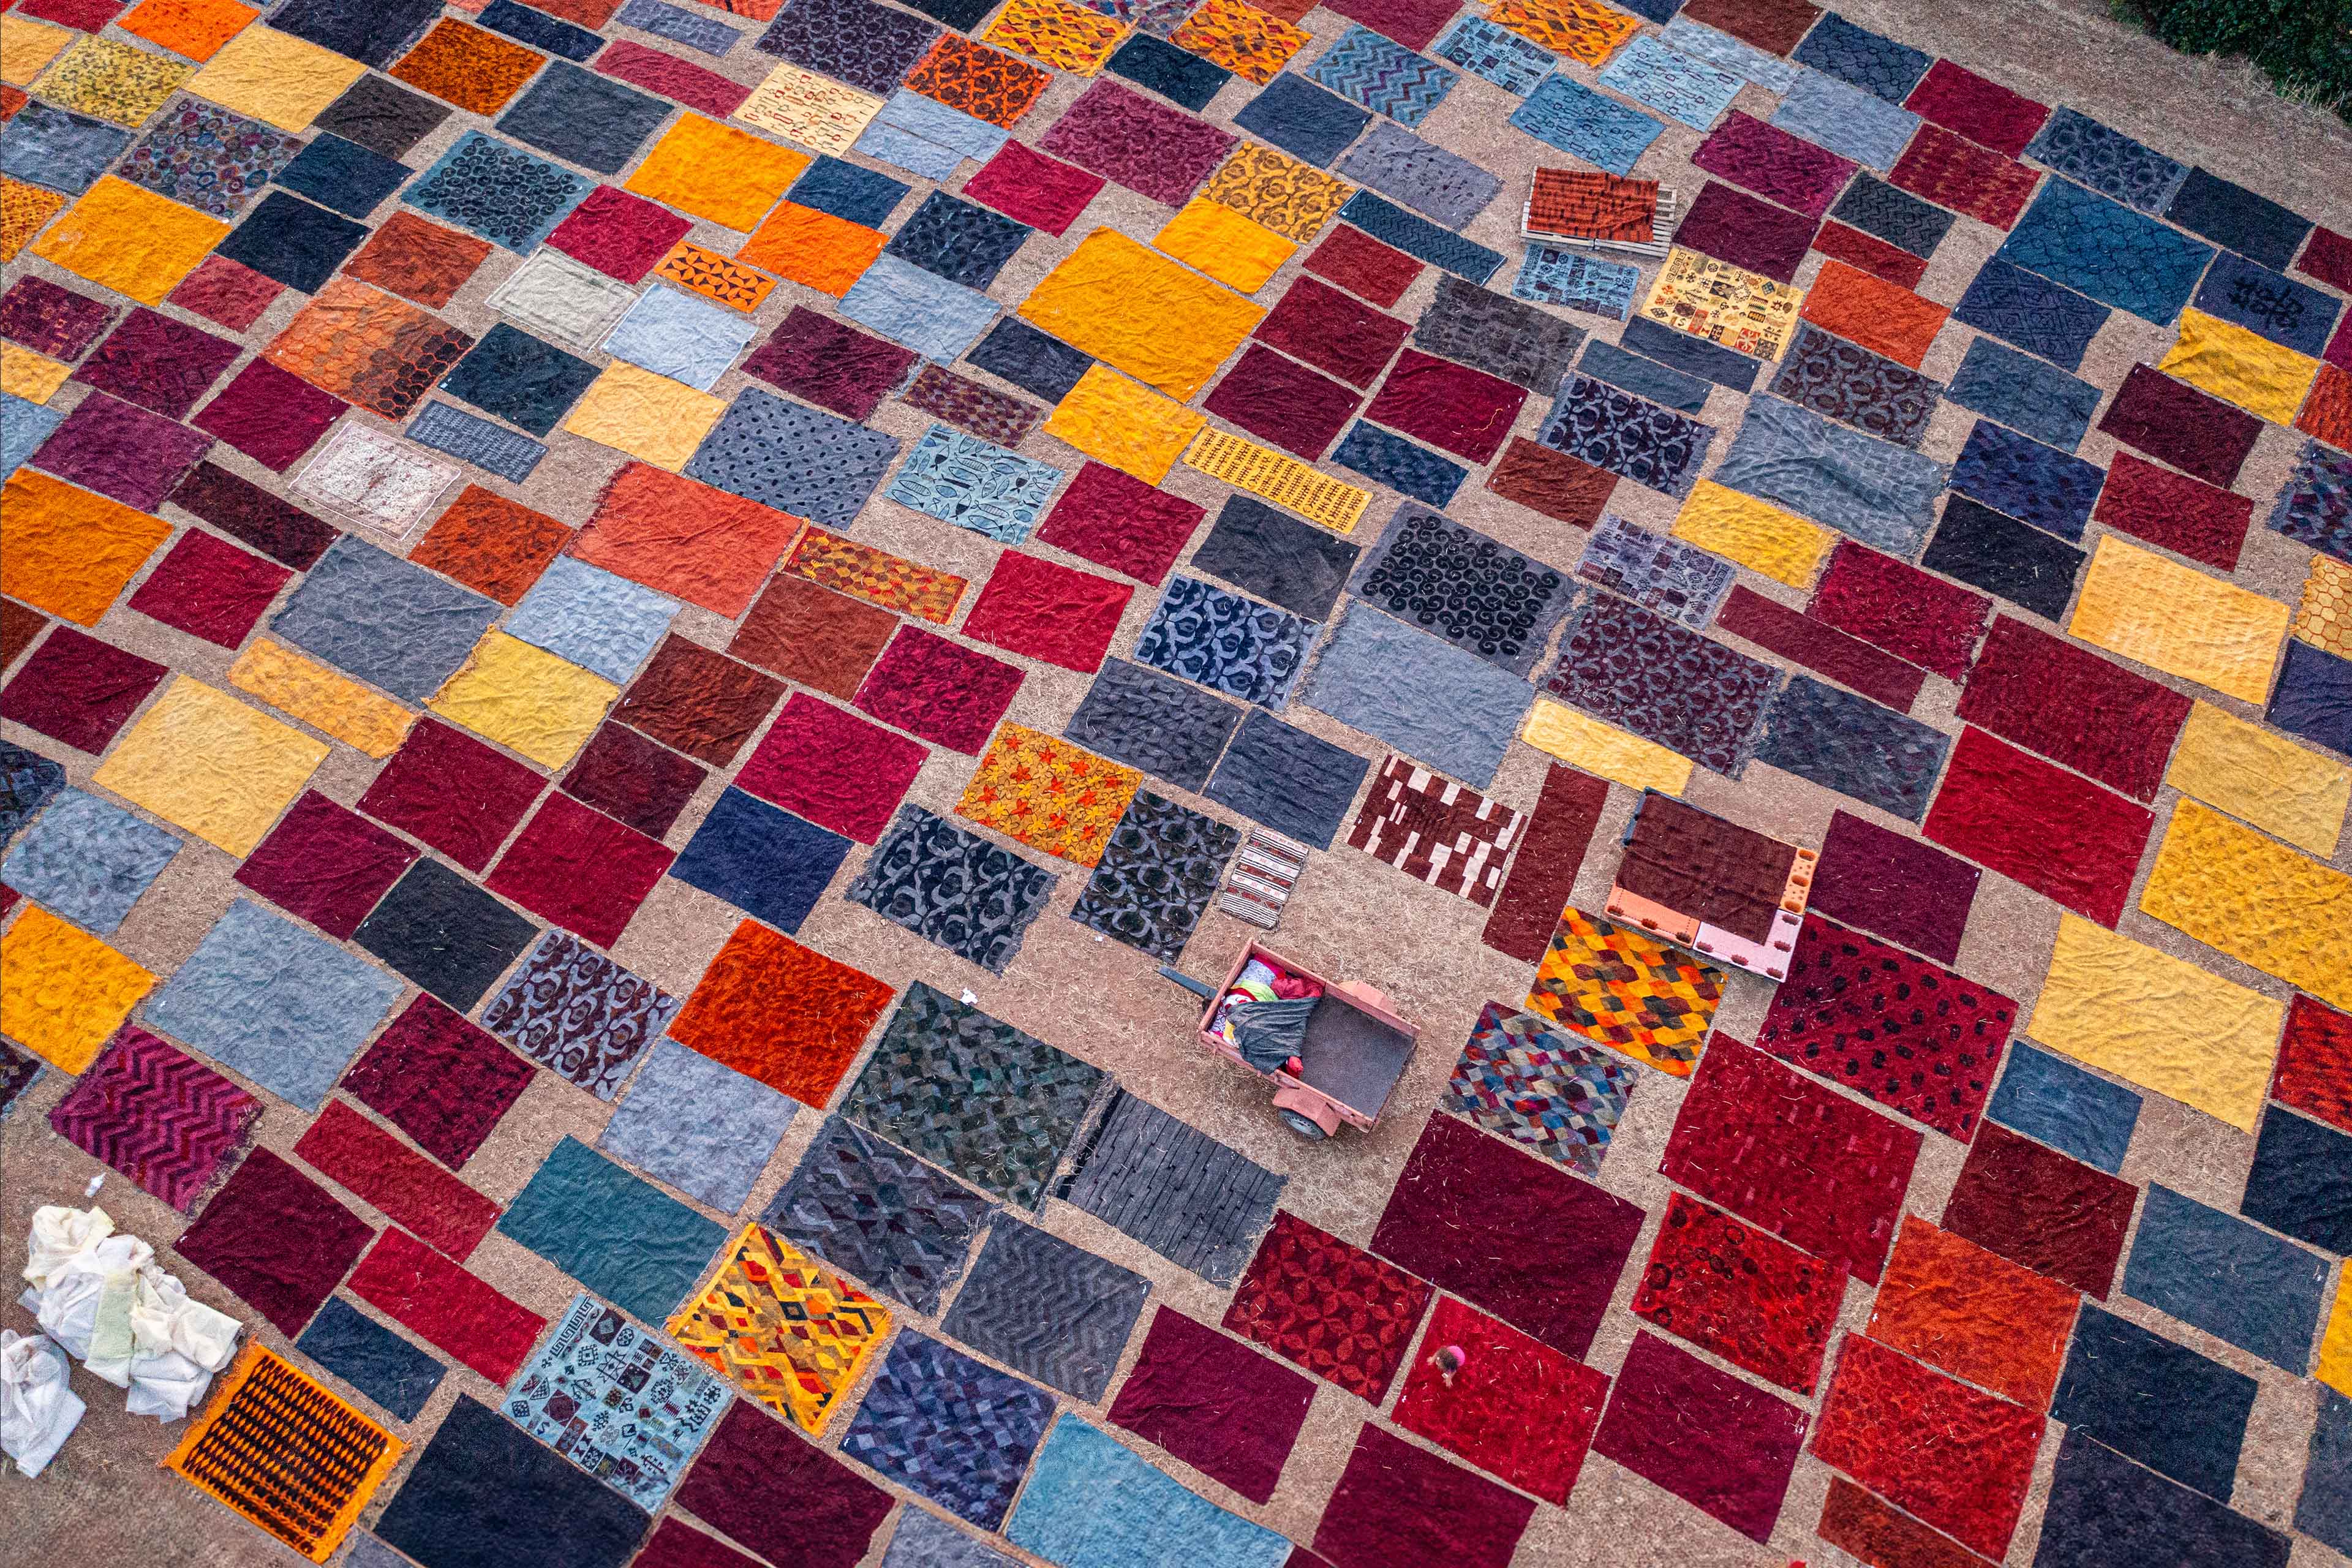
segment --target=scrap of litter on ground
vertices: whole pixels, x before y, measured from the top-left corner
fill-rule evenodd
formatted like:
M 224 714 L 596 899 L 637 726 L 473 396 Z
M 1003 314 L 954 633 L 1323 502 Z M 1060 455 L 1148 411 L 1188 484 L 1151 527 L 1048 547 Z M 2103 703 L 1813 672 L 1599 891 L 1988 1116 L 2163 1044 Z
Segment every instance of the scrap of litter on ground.
M 155 1562 L 306 1560 L 370 1568 L 1481 1568 L 1613 1556 L 1620 1528 L 1675 1563 L 2285 1566 L 2352 1553 L 2352 215 L 2294 208 L 2014 82 L 1797 0 L 18 0 L 0 16 L 0 1109 L 26 1289 L 0 1339 L 13 1510 L 49 1547 L 131 1520 Z

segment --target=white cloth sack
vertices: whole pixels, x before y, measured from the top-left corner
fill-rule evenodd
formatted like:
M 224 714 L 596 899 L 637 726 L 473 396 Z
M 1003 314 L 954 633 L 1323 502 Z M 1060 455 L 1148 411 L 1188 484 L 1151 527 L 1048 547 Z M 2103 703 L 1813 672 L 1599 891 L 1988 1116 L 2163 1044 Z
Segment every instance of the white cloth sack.
M 37 1477 L 64 1444 L 85 1413 L 86 1405 L 68 1386 L 68 1368 L 63 1352 L 45 1336 L 21 1336 L 12 1330 L 0 1330 L 0 1449 L 28 1477 Z

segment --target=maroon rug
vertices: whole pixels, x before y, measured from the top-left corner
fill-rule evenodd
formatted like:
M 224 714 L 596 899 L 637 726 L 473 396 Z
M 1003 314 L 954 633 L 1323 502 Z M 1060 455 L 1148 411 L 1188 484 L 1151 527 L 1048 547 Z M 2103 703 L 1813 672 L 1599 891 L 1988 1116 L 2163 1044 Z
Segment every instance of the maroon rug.
M 1957 711 L 1959 718 L 2039 752 L 2145 803 L 2154 800 L 2175 742 L 2193 705 L 2191 699 L 2070 641 L 2009 616 L 1997 617 L 1968 681 Z
M 1594 1451 L 1643 1476 L 1759 1544 L 1769 1540 L 1803 1442 L 1807 1413 L 1644 1331 L 1636 1334 L 1594 1442 Z
M 1994 1083 L 2018 1012 L 2012 1000 L 1951 972 L 1808 912 L 1790 961 L 1788 980 L 1777 989 L 1756 1041 L 1759 1048 L 1964 1142 L 1969 1139 Z
M 1109 1419 L 1259 1504 L 1269 1500 L 1313 1399 L 1314 1381 L 1163 1304 L 1158 1308 L 1141 1350 L 1108 1415 Z
M 1443 1112 L 1431 1118 L 1398 1182 L 1372 1238 L 1373 1250 L 1571 1356 L 1581 1357 L 1591 1343 L 1643 1224 L 1643 1208 Z
M 1334 1568 L 1507 1568 L 1534 1512 L 1534 1500 L 1475 1475 L 1367 1422 L 1316 1531 L 1312 1548 Z
M 1874 1285 L 1879 1279 L 1925 1134 L 1824 1085 L 1813 1083 L 1759 1050 L 1717 1032 L 1710 1042 L 1670 1136 L 1659 1169 L 1666 1177 Z
M 1979 868 L 1920 841 L 1840 810 L 1833 814 L 1817 865 L 1809 907 L 1824 916 L 1875 932 L 1947 964 L 1954 962 L 1981 874 Z

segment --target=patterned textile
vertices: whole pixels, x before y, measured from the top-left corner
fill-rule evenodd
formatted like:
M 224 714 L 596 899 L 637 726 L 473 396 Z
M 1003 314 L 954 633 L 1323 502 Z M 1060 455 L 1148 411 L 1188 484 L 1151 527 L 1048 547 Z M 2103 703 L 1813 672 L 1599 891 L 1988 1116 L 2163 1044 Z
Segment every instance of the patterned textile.
M 193 1424 L 163 1464 L 316 1563 L 328 1561 L 404 1451 L 405 1445 L 256 1340 L 224 1377 L 209 1406 Z
M 265 357 L 331 394 L 394 420 L 406 418 L 425 395 L 473 346 L 473 339 L 398 299 L 350 279 L 338 279 L 328 284 L 272 342 Z
M 1811 69 L 1802 72 L 1769 123 L 1883 174 L 1889 171 L 1921 124 L 1920 117 L 1833 77 Z
M 1216 890 L 1218 879 L 1240 842 L 1241 831 L 1147 790 L 1139 788 L 1102 848 L 1095 869 L 1071 911 L 1071 919 L 1168 963 L 1177 963 Z
M 2270 530 L 2352 563 L 2352 454 L 2336 451 L 2317 441 L 2305 441 L 2293 471 L 2281 490 L 2266 522 Z
M 1473 220 L 1501 192 L 1501 179 L 1469 161 L 1426 142 L 1391 121 L 1376 121 L 1337 166 L 1338 173 L 1418 212 L 1450 230 L 1458 230 Z
M 843 896 L 974 963 L 999 974 L 1018 951 L 1028 926 L 1041 911 L 1058 877 L 917 806 L 905 805 Z
M 2294 637 L 2343 658 L 2352 659 L 2352 568 L 2324 555 L 2313 556 L 2302 589 L 2293 629 Z
M 2028 355 L 1980 338 L 1973 342 L 1945 395 L 1950 402 L 1991 416 L 2057 448 L 2071 449 L 2081 440 L 2103 395 L 2099 388 Z
M 110 325 L 118 313 L 114 308 L 58 286 L 41 278 L 29 275 L 19 279 L 0 299 L 0 336 L 61 361 L 78 360 Z
M 867 1360 L 879 1349 L 893 1326 L 891 1314 L 882 1304 L 755 1224 L 738 1234 L 718 1272 L 704 1289 L 668 1321 L 665 1331 L 685 1350 L 707 1363 L 735 1385 L 814 1436 L 823 1434 L 837 1396 L 855 1386 Z
M 468 131 L 451 150 L 407 187 L 401 198 L 404 203 L 517 252 L 528 254 L 590 193 L 591 183 L 562 167 L 515 150 L 478 131 Z
M 190 63 L 109 38 L 93 37 L 82 38 L 56 61 L 38 79 L 42 96 L 63 107 L 135 127 L 148 121 L 194 69 Z
M 1217 169 L 1199 193 L 1203 197 L 1225 205 L 1279 235 L 1300 244 L 1309 243 L 1353 194 L 1346 183 L 1275 150 L 1252 142 L 1243 142 Z
M 300 139 L 196 100 L 183 98 L 147 129 L 113 172 L 121 178 L 222 218 L 234 218 L 302 149 Z
M 1767 360 L 1780 359 L 1796 328 L 1803 299 L 1802 290 L 1691 249 L 1674 247 L 1640 313 L 1643 317 L 1724 347 Z
M 727 257 L 687 241 L 680 241 L 654 271 L 654 278 L 735 309 L 748 311 L 755 310 L 776 285 L 774 280 Z
M 1865 173 L 1852 181 L 1831 212 L 1830 216 L 1923 259 L 1933 255 L 1956 221 L 1954 215 Z
M 1362 26 L 1352 26 L 1302 75 L 1341 96 L 1406 125 L 1416 124 L 1444 100 L 1460 76 Z
M 1554 393 L 1586 334 L 1582 330 L 1516 300 L 1449 276 L 1439 279 L 1436 297 L 1416 325 L 1412 341 L 1416 348 L 1453 359 L 1544 395 Z M 1477 459 L 1482 454 L 1469 449 L 1462 454 Z
M 898 10 L 866 0 L 792 0 L 756 42 L 757 49 L 835 78 L 870 93 L 886 96 L 897 89 L 941 33 L 941 29 Z
M 1246 599 L 1192 577 L 1173 576 L 1138 639 L 1136 660 L 1248 701 L 1276 710 L 1286 703 L 1317 632 L 1313 625 L 1289 613 Z
M 1510 118 L 1510 124 L 1617 177 L 1630 175 L 1638 160 L 1664 128 L 1660 121 L 1564 76 L 1556 74 L 1545 78 Z
M 2234 254 L 2226 252 L 2217 257 L 2200 287 L 2194 302 L 2200 310 L 2245 328 L 2308 357 L 2323 354 L 2338 314 L 2336 299 Z M 2335 442 L 2342 446 L 2349 437 L 2338 434 Z
M 1072 1157 L 1070 1170 L 1055 1194 L 1214 1284 L 1232 1286 L 1270 1221 L 1286 1178 L 1265 1169 L 1196 1129 L 1121 1089 L 1115 1092 L 1089 1139 Z
M 839 592 L 942 626 L 950 622 L 968 584 L 965 578 L 834 534 L 813 524 L 804 531 L 779 569 Z
M 728 1385 L 600 1300 L 582 1292 L 506 1392 L 499 1408 L 515 1424 L 649 1512 L 662 1507 L 722 1412 L 729 1397 Z
M 1579 252 L 1529 243 L 1512 292 L 1519 298 L 1626 321 L 1630 314 L 1639 288 L 1640 269 L 1636 265 L 1601 259 Z
M 1523 227 L 1564 237 L 1628 245 L 1648 244 L 1654 237 L 1660 209 L 1660 191 L 1656 181 L 1622 179 L 1608 174 L 1538 168 L 1523 216 Z
M 2021 212 L 2040 176 L 2032 170 L 1934 125 L 1922 128 L 1890 174 L 1894 184 L 1999 228 L 2008 228 Z
M 1260 86 L 1273 80 L 1289 59 L 1312 40 L 1310 35 L 1279 16 L 1236 0 L 1199 0 L 1183 23 L 1169 35 L 1169 42 L 1210 60 Z
M 1737 574 L 1729 563 L 1689 543 L 1641 528 L 1610 513 L 1591 532 L 1575 574 L 1697 631 L 1711 622 L 1729 591 Z
M 1097 72 L 1126 33 L 1118 23 L 1065 0 L 1013 0 L 982 36 L 985 43 L 1029 56 L 1057 68 L 1085 77 Z
M 1936 522 L 1935 504 L 1947 478 L 1943 466 L 1918 453 L 1838 426 L 1783 400 L 1760 396 L 1750 400 L 1744 423 L 1712 479 L 1840 531 L 1890 553 L 1914 558 Z
M 985 289 L 1033 231 L 1028 226 L 936 190 L 901 225 L 885 250 L 953 282 L 977 289 Z
M 1755 755 L 1762 762 L 1916 823 L 1923 819 L 1952 739 L 1942 731 L 1850 692 L 1799 674 L 1772 700 Z
M 1139 32 L 1160 39 L 1167 38 L 1192 11 L 1197 0 L 1085 0 L 1091 9 L 1130 25 Z
M 1431 1293 L 1428 1286 L 1397 1268 L 1288 1214 L 1278 1212 L 1222 1320 L 1223 1328 L 1254 1341 L 1378 1407 L 1402 1363 Z
M 1055 487 L 1066 477 L 1063 471 L 936 423 L 915 446 L 885 495 L 890 500 L 1007 544 L 1022 542 L 1034 525 Z
M 2162 326 L 2175 321 L 2216 251 L 2149 217 L 2063 180 L 2047 182 L 1996 255 L 2080 292 Z
M 1102 1071 L 919 982 L 909 987 L 842 1106 L 843 1112 L 1024 1209 L 1034 1210 L 1067 1145 L 1108 1078 Z
M 1487 1002 L 1453 1071 L 1440 1108 L 1463 1115 L 1480 1126 L 1526 1146 L 1591 1178 L 1597 1178 L 1614 1129 L 1636 1084 L 1637 1075 L 1597 1047 L 1580 1045 L 1553 1031 L 1542 1016 Z
M 944 34 L 905 80 L 906 89 L 1001 127 L 1010 129 L 1028 112 L 1051 82 L 1051 75 L 1013 57 L 980 45 L 954 33 Z
M 1791 66 L 1777 53 L 1759 48 L 1754 40 L 1744 41 L 1677 13 L 1657 37 L 1669 49 L 1700 59 L 1776 95 L 1797 85 L 1797 66 Z M 1802 4 L 1807 21 L 1811 21 L 1811 7 Z
M 1487 13 L 1490 20 L 1528 38 L 1545 48 L 1567 56 L 1586 66 L 1598 68 L 1608 60 L 1614 50 L 1639 29 L 1639 20 L 1595 0 L 1501 0 Z
M 985 1531 L 1000 1527 L 1055 1408 L 1052 1395 L 912 1330 L 901 1333 L 842 1442 L 841 1452 Z
M 946 421 L 1002 447 L 1015 447 L 1035 427 L 1042 412 L 1023 400 L 927 363 L 899 396 L 911 406 Z
M 1184 788 L 1197 791 L 1204 784 L 1241 717 L 1241 710 L 1221 698 L 1139 665 L 1109 658 L 1066 728 L 1069 738 Z
M 1050 735 L 1008 722 L 1001 726 L 955 807 L 957 813 L 1030 847 L 1087 867 L 1097 865 L 1113 831 L 1141 783 L 1139 771 L 1112 763 Z
M 2068 371 L 2078 369 L 2090 342 L 2112 313 L 2107 308 L 2000 258 L 1992 257 L 1979 269 L 1953 311 L 1953 318 L 2051 361 Z
M 1528 96 L 1553 68 L 1557 58 L 1532 42 L 1485 17 L 1463 16 L 1431 47 L 1431 54 L 1466 69 L 1521 98 Z
M 1234 134 L 1106 80 L 1096 81 L 1037 139 L 1038 151 L 1076 164 L 1164 205 L 1180 207 L 1237 144 Z
M 2071 109 L 2060 105 L 2025 149 L 2023 154 L 2105 196 L 2149 214 L 2162 213 L 2187 177 L 2188 166 Z
M 1502 263 L 1502 256 L 1387 201 L 1370 191 L 1359 191 L 1347 201 L 1339 215 L 1343 220 L 1385 246 L 1482 285 Z
M 1565 574 L 1416 503 L 1405 502 L 1358 565 L 1349 587 L 1357 597 L 1517 675 L 1528 675 L 1573 600 L 1574 589 Z
M 1931 56 L 1868 31 L 1831 12 L 1807 36 L 1792 58 L 1867 91 L 1892 104 L 1901 105 L 1929 67 Z
M 899 439 L 750 388 L 740 395 L 709 432 L 686 468 L 688 478 L 827 527 L 845 526 L 856 515 L 899 453 Z
M 1360 419 L 1330 455 L 1330 460 L 1412 499 L 1437 508 L 1448 504 L 1469 472 L 1462 466 Z
M 1501 882 L 1505 864 L 1527 821 L 1520 813 L 1435 774 L 1402 757 L 1391 755 L 1375 780 L 1347 841 L 1423 882 L 1458 894 L 1483 907 L 1491 906 Z
M 1755 1042 L 1759 1047 L 1966 1142 L 1991 1091 L 2009 1035 L 2018 1021 L 2015 1003 L 1947 969 L 1809 913 L 1789 963 L 1789 978 L 1777 991 Z
M 1635 1314 L 1780 1385 L 1807 1394 L 1813 1391 L 1843 1298 L 1844 1270 L 1811 1256 L 1679 1192 L 1671 1195 L 1640 1287 L 1628 1307 Z
M 1587 346 L 1580 365 L 1586 374 L 1661 405 L 1690 415 L 1703 412 L 1711 391 L 1710 383 L 1704 377 L 1689 374 L 1602 340 Z
M 1598 75 L 1600 83 L 1700 131 L 1709 128 L 1729 105 L 1743 85 L 1738 77 L 1682 54 L 1649 35 L 1638 36 Z
M 1151 1286 L 1145 1278 L 1028 1224 L 1008 1217 L 994 1224 L 941 1329 L 945 1332 L 1013 1368 L 1090 1404 L 1101 1404 Z
M 1542 689 L 1550 694 L 1728 776 L 1739 776 L 1779 675 L 1778 669 L 1608 595 L 1595 595 L 1570 616 L 1561 639 L 1559 658 Z
M 763 1211 L 760 1223 L 926 1315 L 936 1315 L 942 1293 L 961 1277 L 971 1241 L 995 1207 L 990 1201 L 840 1116 L 830 1116 L 798 1168 Z
M 1606 1045 L 1675 1077 L 1689 1078 L 1696 1067 L 1723 991 L 1725 973 L 1630 928 L 1570 908 L 1564 910 L 1524 1003 L 1528 1012 Z
M 1715 426 L 1661 407 L 1580 374 L 1568 377 L 1538 437 L 1542 445 L 1679 500 L 1689 495 L 1717 431 Z
M 531 1058 L 604 1100 L 612 1100 L 634 1069 L 637 1058 L 677 1012 L 681 1002 L 557 929 L 545 931 L 525 963 L 482 1014 L 482 1025 Z
M 56 1133 L 127 1176 L 139 1186 L 184 1213 L 192 1213 L 245 1146 L 262 1110 L 261 1102 L 226 1078 L 157 1037 L 126 1026 L 48 1114 Z
M 1945 390 L 1942 384 L 1908 367 L 1819 329 L 1811 322 L 1801 322 L 1769 391 L 1777 396 L 1878 437 L 1915 449 L 1924 441 L 1929 421 Z
M 0 1041 L 0 1121 L 5 1121 L 26 1091 L 30 1089 L 45 1070 L 43 1060 L 4 1041 Z
M 1692 154 L 1693 164 L 1794 209 L 1817 218 L 1824 215 L 1855 173 L 1855 163 L 1748 115 L 1735 111 Z

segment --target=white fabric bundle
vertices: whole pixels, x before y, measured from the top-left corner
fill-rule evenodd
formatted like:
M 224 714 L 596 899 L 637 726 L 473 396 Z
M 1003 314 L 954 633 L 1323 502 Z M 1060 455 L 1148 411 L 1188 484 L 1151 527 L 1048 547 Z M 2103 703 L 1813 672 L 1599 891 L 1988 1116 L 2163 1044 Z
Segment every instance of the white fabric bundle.
M 68 1386 L 68 1364 L 60 1350 L 44 1336 L 21 1336 L 12 1330 L 0 1330 L 0 1449 L 28 1477 L 37 1477 L 64 1444 L 85 1413 L 86 1405 Z
M 33 1287 L 23 1299 L 47 1334 L 100 1379 L 129 1391 L 128 1410 L 168 1421 L 180 1419 L 204 1396 L 213 1374 L 229 1364 L 241 1323 L 189 1298 L 179 1279 L 154 1266 L 152 1247 L 134 1237 L 116 1234 L 105 1211 L 47 1206 L 36 1211 L 25 1276 Z

